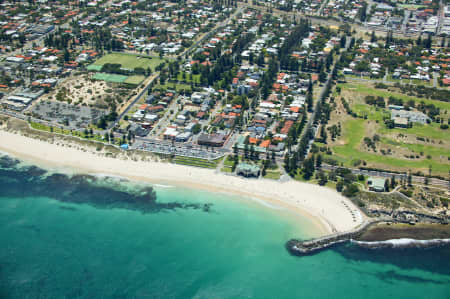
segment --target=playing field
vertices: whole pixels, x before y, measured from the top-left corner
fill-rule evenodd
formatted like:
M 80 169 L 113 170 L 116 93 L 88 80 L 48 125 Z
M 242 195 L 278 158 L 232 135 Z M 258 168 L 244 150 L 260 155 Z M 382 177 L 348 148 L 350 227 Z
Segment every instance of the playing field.
M 141 75 L 132 75 L 134 76 L 129 76 L 124 82 L 124 83 L 138 85 L 145 79 L 145 77 Z
M 120 83 L 125 82 L 128 78 L 128 76 L 114 74 L 102 73 L 96 73 L 92 78 L 92 79 L 99 80 L 116 83 Z
M 378 89 L 360 84 L 339 84 L 342 91 L 340 95 L 335 94 L 336 98 L 343 97 L 347 100 L 352 110 L 359 117 L 353 117 L 342 111 L 332 113 L 331 122 L 335 124 L 339 121 L 342 125 L 342 134 L 334 141 L 328 139 L 328 145 L 316 143 L 319 147 L 326 146 L 331 148 L 333 155 L 326 156 L 346 166 L 354 167 L 363 161 L 370 167 L 375 167 L 400 171 L 421 171 L 425 173 L 432 169 L 434 174 L 448 175 L 450 167 L 450 149 L 449 144 L 450 136 L 447 130 L 441 129 L 439 123 L 421 124 L 416 123 L 410 128 L 398 128 L 388 129 L 384 123 L 384 119 L 390 119 L 389 109 L 377 107 L 366 104 L 364 99 L 367 95 L 380 96 L 386 99 L 391 95 L 404 101 L 413 100 L 417 105 L 421 102 L 434 105 L 441 108 L 441 117 L 447 119 L 446 112 L 450 107 L 448 102 L 425 99 L 409 96 L 392 91 Z M 369 148 L 366 144 L 367 140 L 374 140 L 374 135 L 378 135 L 379 140 L 375 142 L 375 149 Z
M 142 57 L 137 55 L 117 53 L 112 53 L 104 56 L 97 60 L 92 66 L 102 66 L 107 63 L 114 64 L 120 64 L 122 68 L 124 68 L 132 70 L 138 67 L 144 68 L 145 69 L 149 67 L 154 71 L 155 67 L 159 65 L 164 60 L 154 57 L 150 58 L 146 57 Z

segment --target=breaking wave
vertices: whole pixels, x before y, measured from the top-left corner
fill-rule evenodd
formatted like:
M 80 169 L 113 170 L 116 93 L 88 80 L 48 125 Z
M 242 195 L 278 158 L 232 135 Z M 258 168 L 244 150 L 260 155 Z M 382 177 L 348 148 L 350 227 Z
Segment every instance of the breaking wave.
M 387 248 L 428 248 L 447 245 L 450 245 L 450 239 L 439 239 L 423 240 L 419 240 L 407 238 L 402 238 L 398 239 L 394 239 L 383 241 L 370 241 L 372 242 L 363 241 L 351 240 L 351 242 L 361 247 L 366 248 L 372 249 Z

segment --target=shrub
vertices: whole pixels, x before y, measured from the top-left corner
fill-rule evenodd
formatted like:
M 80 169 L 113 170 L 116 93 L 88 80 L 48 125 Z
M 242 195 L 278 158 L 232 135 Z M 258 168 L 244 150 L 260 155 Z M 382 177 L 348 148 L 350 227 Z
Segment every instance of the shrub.
M 343 190 L 344 184 L 342 181 L 339 181 L 336 185 L 336 189 L 339 193 L 340 192 Z
M 359 191 L 359 189 L 357 185 L 355 184 L 348 184 L 343 192 L 343 195 L 347 197 L 352 197 L 356 195 Z
M 402 190 L 404 189 L 400 190 L 400 192 L 406 196 L 411 198 L 412 196 L 412 190 Z

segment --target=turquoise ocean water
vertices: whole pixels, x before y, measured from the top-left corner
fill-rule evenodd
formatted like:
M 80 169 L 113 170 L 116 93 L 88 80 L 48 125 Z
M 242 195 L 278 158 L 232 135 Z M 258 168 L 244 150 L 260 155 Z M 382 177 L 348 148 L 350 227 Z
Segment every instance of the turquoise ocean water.
M 16 160 L 3 156 L 0 160 L 0 298 L 383 298 L 450 298 L 450 252 L 449 248 L 394 250 L 369 250 L 346 244 L 312 256 L 298 257 L 290 256 L 283 244 L 290 238 L 308 238 L 316 235 L 316 230 L 310 221 L 249 199 L 167 186 L 155 186 L 153 190 L 147 186 L 86 176 L 71 176 L 49 173 L 40 168 L 20 165 Z M 155 199 L 142 204 L 142 199 L 157 195 Z

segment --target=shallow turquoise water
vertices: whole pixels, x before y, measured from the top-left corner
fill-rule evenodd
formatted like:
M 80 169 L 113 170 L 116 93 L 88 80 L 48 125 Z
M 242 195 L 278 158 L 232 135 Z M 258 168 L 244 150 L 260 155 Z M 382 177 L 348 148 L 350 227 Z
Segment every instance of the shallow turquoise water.
M 314 228 L 307 219 L 296 221 L 293 216 L 250 200 L 205 192 L 175 188 L 156 188 L 157 204 L 144 211 L 131 205 L 116 207 L 104 202 L 86 201 L 75 203 L 69 197 L 75 194 L 83 199 L 99 193 L 95 186 L 83 184 L 51 185 L 51 181 L 38 176 L 35 169 L 21 169 L 16 165 L 0 170 L 0 298 L 381 298 L 450 298 L 450 253 L 448 248 L 428 250 L 394 250 L 370 251 L 347 245 L 306 257 L 290 257 L 283 244 L 291 237 L 307 238 L 314 235 Z M 126 194 L 115 192 L 107 195 L 121 201 Z M 53 192 L 44 192 L 45 187 L 51 187 Z

